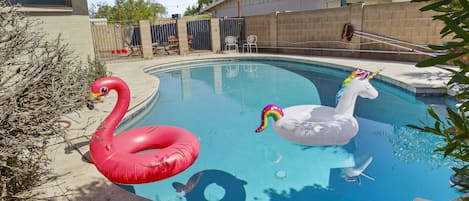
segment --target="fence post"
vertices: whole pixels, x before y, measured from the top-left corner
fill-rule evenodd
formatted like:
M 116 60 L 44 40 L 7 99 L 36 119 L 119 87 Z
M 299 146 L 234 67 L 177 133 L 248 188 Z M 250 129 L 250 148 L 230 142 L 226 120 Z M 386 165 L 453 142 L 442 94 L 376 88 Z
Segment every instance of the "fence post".
M 178 19 L 177 22 L 177 32 L 179 43 L 179 51 L 180 55 L 186 55 L 189 51 L 188 41 L 187 30 L 187 23 L 185 19 Z
M 210 32 L 211 38 L 212 52 L 216 53 L 221 51 L 220 46 L 221 46 L 220 41 L 220 36 L 219 23 L 219 19 L 217 18 L 212 18 L 210 23 Z
M 141 47 L 143 58 L 147 59 L 151 59 L 153 57 L 153 53 L 151 36 L 150 25 L 149 20 L 140 20 L 139 23 L 140 33 L 141 43 Z
M 355 30 L 362 30 L 363 17 L 364 3 L 352 3 L 350 7 L 350 22 L 354 27 Z M 356 43 L 360 43 L 361 39 L 359 37 L 355 36 L 356 37 L 352 37 L 351 44 L 349 44 L 348 49 L 357 49 L 357 50 L 361 49 L 360 44 L 354 44 Z

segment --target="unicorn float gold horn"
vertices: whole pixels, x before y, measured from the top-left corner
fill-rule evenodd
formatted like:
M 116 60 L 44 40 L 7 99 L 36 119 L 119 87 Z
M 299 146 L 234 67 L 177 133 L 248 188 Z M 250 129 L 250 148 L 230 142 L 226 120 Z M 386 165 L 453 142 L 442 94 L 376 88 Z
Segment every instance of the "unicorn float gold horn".
M 369 77 L 368 75 L 368 80 L 371 80 L 372 79 L 382 71 L 384 70 L 382 69 L 378 69 L 380 70 L 373 72 Z

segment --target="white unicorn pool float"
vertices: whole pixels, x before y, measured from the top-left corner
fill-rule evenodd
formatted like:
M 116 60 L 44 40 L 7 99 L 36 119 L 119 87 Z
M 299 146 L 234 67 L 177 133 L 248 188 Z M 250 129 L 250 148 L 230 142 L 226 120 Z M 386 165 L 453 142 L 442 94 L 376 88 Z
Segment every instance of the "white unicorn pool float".
M 363 98 L 374 99 L 378 96 L 378 91 L 368 82 L 381 71 L 372 73 L 362 70 L 355 70 L 343 82 L 342 87 L 337 94 L 336 98 L 338 101 L 335 108 L 321 105 L 296 105 L 283 109 L 276 105 L 272 104 L 265 106 L 262 112 L 262 122 L 255 132 L 262 132 L 267 126 L 269 116 L 273 117 L 274 121 L 273 126 L 274 130 L 281 136 L 286 139 L 295 143 L 306 145 L 322 146 L 329 145 L 343 145 L 348 143 L 358 132 L 359 126 L 354 114 L 355 103 L 358 96 Z

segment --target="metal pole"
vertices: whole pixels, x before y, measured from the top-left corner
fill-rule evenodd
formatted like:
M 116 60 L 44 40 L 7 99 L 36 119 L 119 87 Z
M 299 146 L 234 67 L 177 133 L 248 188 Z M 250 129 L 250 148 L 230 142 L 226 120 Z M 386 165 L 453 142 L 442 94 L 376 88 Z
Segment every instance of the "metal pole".
M 238 27 L 237 25 L 238 33 L 238 50 L 239 52 L 239 47 L 242 47 L 243 40 L 242 37 L 242 33 L 241 20 L 240 22 L 241 16 L 241 12 L 242 14 L 241 9 L 242 9 L 241 0 L 237 0 L 238 6 L 238 19 L 236 19 L 237 21 Z
M 406 47 L 399 45 L 384 41 L 377 39 L 362 35 L 357 35 L 360 37 L 375 41 L 382 42 L 382 43 L 397 47 L 405 49 L 411 51 L 416 52 L 421 54 L 430 56 L 435 57 L 436 55 L 432 53 L 429 53 L 421 51 Z
M 241 17 L 241 0 L 237 0 L 238 10 L 237 9 L 238 13 L 238 17 Z
M 301 50 L 309 50 L 328 51 L 333 51 L 352 52 L 356 52 L 375 53 L 380 53 L 399 54 L 400 54 L 421 55 L 422 53 L 421 52 L 411 51 L 404 51 L 384 50 L 370 50 L 356 49 L 358 50 L 353 49 L 349 49 L 329 48 L 319 48 L 301 47 L 297 47 L 269 46 L 259 46 L 259 48 L 261 48 L 268 49 L 266 48 L 275 49 L 282 49 Z M 440 54 L 435 54 L 435 56 L 438 55 L 442 55 Z
M 399 43 L 406 44 L 411 46 L 418 47 L 430 50 L 432 50 L 432 49 L 425 45 L 411 43 L 403 41 L 397 40 L 390 38 L 377 35 L 360 31 L 354 30 L 354 33 L 358 33 L 358 34 L 370 36 L 385 40 L 394 42 Z

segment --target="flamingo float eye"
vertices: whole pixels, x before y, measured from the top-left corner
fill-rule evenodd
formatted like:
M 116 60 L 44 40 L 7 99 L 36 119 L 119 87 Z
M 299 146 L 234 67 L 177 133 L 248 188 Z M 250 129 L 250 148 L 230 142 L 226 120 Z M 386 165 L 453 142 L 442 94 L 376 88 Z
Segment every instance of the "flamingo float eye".
M 102 94 L 105 94 L 108 90 L 108 88 L 104 87 L 103 86 L 100 90 L 101 95 Z

